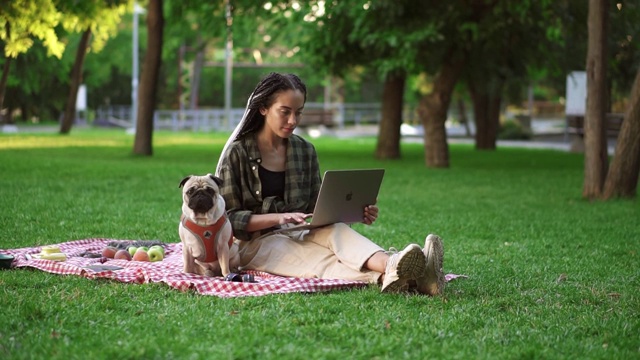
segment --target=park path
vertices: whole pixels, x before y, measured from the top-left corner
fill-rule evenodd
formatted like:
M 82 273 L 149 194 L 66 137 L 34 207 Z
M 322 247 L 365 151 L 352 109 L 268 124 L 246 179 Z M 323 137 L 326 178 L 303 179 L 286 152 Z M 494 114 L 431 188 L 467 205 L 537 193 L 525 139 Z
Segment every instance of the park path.
M 532 140 L 497 140 L 497 147 L 519 147 L 539 149 L 550 149 L 569 152 L 583 152 L 580 149 L 580 144 L 575 135 L 565 134 L 565 119 L 533 119 L 531 124 L 533 136 Z M 335 136 L 339 138 L 348 138 L 362 136 L 376 136 L 378 133 L 378 125 L 358 125 L 335 130 L 326 130 L 321 134 L 329 136 Z M 462 125 L 456 124 L 447 126 L 448 143 L 453 144 L 474 144 L 474 138 L 466 136 L 466 130 Z M 402 141 L 414 143 L 423 143 L 423 134 L 420 127 L 411 127 L 403 126 L 402 137 Z M 608 151 L 611 156 L 615 149 L 615 139 L 609 139 Z M 471 128 L 472 134 L 475 129 Z

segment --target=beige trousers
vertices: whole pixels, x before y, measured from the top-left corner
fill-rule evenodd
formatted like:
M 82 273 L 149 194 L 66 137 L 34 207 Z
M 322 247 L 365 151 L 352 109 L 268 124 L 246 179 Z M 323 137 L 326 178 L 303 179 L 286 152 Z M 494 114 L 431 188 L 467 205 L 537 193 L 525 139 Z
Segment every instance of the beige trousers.
M 275 233 L 268 233 L 249 241 L 239 241 L 240 265 L 242 270 L 257 270 L 283 276 L 311 278 L 355 280 L 371 283 L 377 283 L 382 273 L 364 269 L 364 265 L 373 254 L 384 250 L 380 247 L 345 224 L 340 223 L 310 230 Z

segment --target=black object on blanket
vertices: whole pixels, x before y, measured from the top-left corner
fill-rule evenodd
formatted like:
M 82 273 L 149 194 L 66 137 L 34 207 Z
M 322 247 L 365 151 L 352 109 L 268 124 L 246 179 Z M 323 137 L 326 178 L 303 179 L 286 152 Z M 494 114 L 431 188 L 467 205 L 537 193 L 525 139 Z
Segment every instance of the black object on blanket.
M 145 246 L 146 247 L 150 247 L 155 245 L 159 245 L 165 247 L 166 244 L 158 240 L 142 240 L 126 241 L 111 241 L 106 245 L 121 249 L 127 249 L 132 246 L 139 247 Z
M 253 275 L 251 274 L 242 274 L 242 275 L 235 273 L 230 273 L 225 277 L 225 281 L 237 282 L 254 283 L 256 282 Z

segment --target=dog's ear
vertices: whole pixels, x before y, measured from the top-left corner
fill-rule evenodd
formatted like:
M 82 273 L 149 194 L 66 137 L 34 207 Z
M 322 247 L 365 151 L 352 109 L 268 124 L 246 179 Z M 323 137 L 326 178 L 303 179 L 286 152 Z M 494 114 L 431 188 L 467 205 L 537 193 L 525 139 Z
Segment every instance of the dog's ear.
M 220 178 L 212 174 L 208 174 L 208 175 L 218 186 L 222 186 L 223 182 L 224 181 Z
M 184 185 L 192 176 L 191 175 L 186 177 L 180 182 L 179 187 L 180 188 L 184 186 Z

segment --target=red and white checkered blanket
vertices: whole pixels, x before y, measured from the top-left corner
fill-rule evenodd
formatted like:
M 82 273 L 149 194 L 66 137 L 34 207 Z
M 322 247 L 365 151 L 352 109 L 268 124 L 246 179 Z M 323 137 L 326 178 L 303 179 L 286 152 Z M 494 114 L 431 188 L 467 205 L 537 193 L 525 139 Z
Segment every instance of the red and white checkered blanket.
M 67 254 L 67 260 L 63 262 L 32 258 L 28 255 L 40 254 L 41 247 L 1 250 L 0 253 L 15 255 L 13 267 L 30 267 L 54 274 L 76 275 L 91 279 L 103 278 L 116 280 L 120 282 L 142 284 L 152 282 L 162 282 L 181 291 L 195 290 L 198 294 L 226 297 L 257 296 L 280 293 L 303 292 L 309 293 L 361 287 L 367 286 L 365 282 L 333 279 L 291 278 L 255 271 L 246 271 L 254 276 L 256 283 L 229 282 L 220 277 L 213 278 L 183 273 L 182 243 L 165 243 L 165 259 L 157 262 L 146 262 L 109 259 L 103 264 L 99 258 L 87 258 L 79 256 L 84 253 L 100 253 L 107 244 L 117 241 L 131 242 L 127 240 L 101 239 L 94 238 L 74 241 L 57 244 L 62 252 Z M 90 266 L 109 265 L 123 268 L 118 270 L 92 270 Z M 446 277 L 448 281 L 458 276 L 450 274 Z

